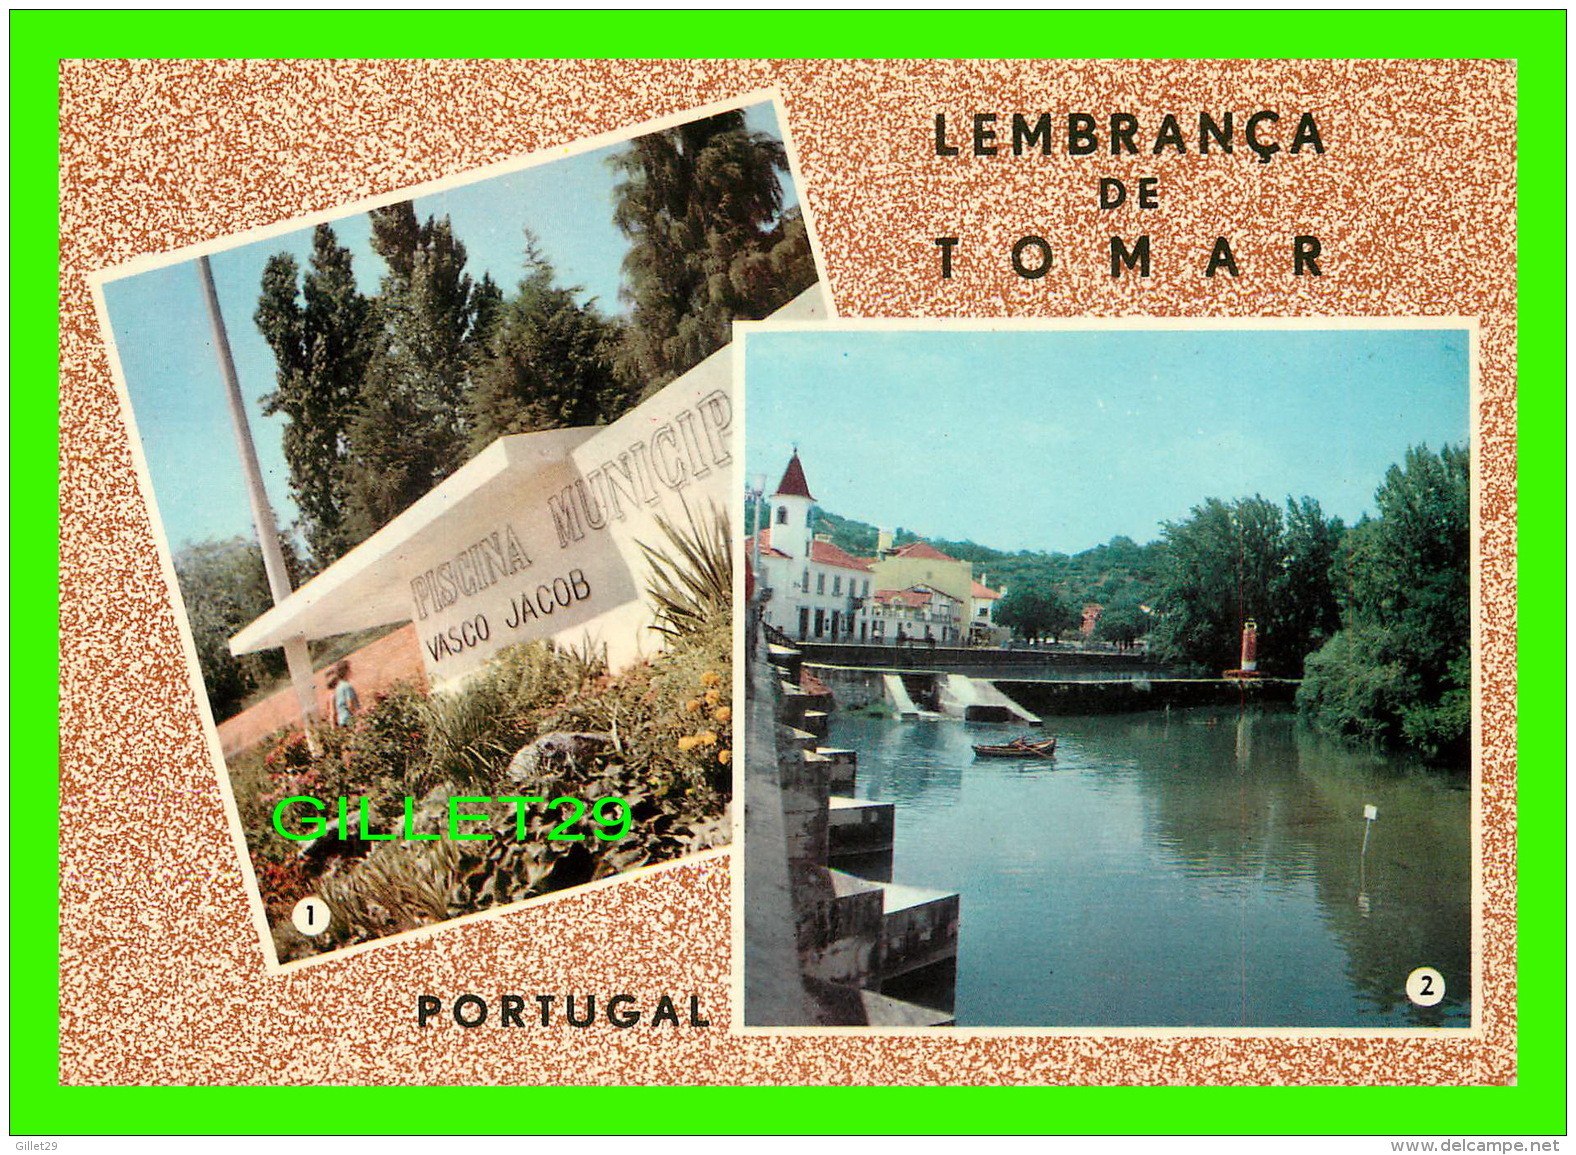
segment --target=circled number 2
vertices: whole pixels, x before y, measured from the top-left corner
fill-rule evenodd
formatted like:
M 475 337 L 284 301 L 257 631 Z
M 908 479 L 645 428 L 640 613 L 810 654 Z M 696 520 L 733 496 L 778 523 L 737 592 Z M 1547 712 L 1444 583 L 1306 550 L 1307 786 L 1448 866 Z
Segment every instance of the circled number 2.
M 1409 1000 L 1420 1007 L 1433 1007 L 1443 1000 L 1446 988 L 1445 980 L 1438 970 L 1431 967 L 1418 967 L 1411 972 L 1406 981 L 1406 993 Z

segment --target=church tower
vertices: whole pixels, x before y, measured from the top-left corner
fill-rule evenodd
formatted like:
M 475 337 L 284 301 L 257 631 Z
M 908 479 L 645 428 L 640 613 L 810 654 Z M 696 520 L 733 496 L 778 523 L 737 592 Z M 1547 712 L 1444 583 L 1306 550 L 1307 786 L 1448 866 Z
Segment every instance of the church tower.
M 814 499 L 809 490 L 796 447 L 776 491 L 771 496 L 770 544 L 795 559 L 807 559 L 811 538 L 809 524 Z

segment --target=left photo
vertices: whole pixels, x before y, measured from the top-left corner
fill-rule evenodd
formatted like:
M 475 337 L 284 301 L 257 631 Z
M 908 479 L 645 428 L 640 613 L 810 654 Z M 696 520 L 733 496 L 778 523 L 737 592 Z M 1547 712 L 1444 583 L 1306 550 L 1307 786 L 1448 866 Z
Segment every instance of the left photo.
M 735 431 L 730 340 L 734 320 L 816 320 L 830 312 L 782 109 L 773 93 L 758 93 L 466 175 L 100 273 L 93 286 L 134 454 L 269 969 L 293 966 L 574 889 L 603 885 L 727 844 L 732 800 L 732 482 Z

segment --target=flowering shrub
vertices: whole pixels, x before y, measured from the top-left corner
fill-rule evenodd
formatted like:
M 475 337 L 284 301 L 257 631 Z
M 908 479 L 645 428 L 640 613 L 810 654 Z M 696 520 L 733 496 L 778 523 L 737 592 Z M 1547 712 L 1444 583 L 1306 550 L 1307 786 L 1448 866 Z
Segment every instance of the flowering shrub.
M 283 773 L 300 770 L 310 765 L 312 758 L 310 743 L 304 731 L 281 731 L 263 759 L 265 766 L 270 772 Z
M 598 657 L 538 642 L 506 649 L 460 689 L 429 697 L 420 687 L 401 687 L 373 696 L 352 727 L 327 727 L 282 735 L 229 765 L 238 807 L 282 958 L 328 950 L 496 904 L 555 890 L 726 842 L 731 781 L 731 623 L 725 617 L 669 642 L 667 650 L 613 677 Z M 545 838 L 472 843 L 380 841 L 345 854 L 302 856 L 303 843 L 282 839 L 272 828 L 272 807 L 283 798 L 300 793 L 327 800 L 344 795 L 353 814 L 360 796 L 370 799 L 370 829 L 390 832 L 402 817 L 404 796 L 440 801 L 450 795 L 500 796 L 527 793 L 505 773 L 514 752 L 555 730 L 608 734 L 607 750 L 579 764 L 556 767 L 529 794 L 624 799 L 632 818 L 627 835 L 616 841 L 553 842 Z M 336 910 L 336 931 L 315 940 L 293 935 L 287 924 L 291 908 L 306 892 L 322 895 Z M 477 859 L 494 847 L 523 847 L 527 861 Z M 545 806 L 529 822 L 531 832 L 546 832 L 563 817 Z M 497 818 L 512 833 L 512 805 Z
M 277 861 L 254 858 L 254 873 L 270 921 L 288 920 L 296 903 L 311 891 L 310 880 L 300 859 Z

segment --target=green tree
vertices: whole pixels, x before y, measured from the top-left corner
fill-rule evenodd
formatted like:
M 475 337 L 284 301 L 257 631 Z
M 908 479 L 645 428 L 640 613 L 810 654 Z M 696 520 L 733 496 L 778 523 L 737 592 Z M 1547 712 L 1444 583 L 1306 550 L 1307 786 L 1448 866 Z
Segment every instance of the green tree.
M 1130 648 L 1149 630 L 1149 616 L 1134 599 L 1122 599 L 1104 607 L 1095 623 L 1094 635 L 1097 639 L 1110 642 L 1125 650 Z
M 621 332 L 618 326 L 600 316 L 593 304 L 581 305 L 574 299 L 577 290 L 556 285 L 553 267 L 539 251 L 535 236 L 526 233 L 525 275 L 514 298 L 489 307 L 492 316 L 479 343 L 485 348 L 477 358 L 467 402 L 470 453 L 479 452 L 499 436 L 536 430 L 599 424 L 619 416 L 630 400 L 614 373 L 614 358 Z
M 1337 559 L 1346 531 L 1340 518 L 1326 518 L 1317 500 L 1304 496 L 1299 502 L 1287 498 L 1280 573 L 1271 585 L 1276 650 L 1286 656 L 1285 670 L 1300 677 L 1306 657 L 1319 649 L 1340 627 L 1340 610 L 1335 584 Z
M 1047 634 L 1058 643 L 1062 634 L 1079 627 L 1082 621 L 1081 612 L 1047 586 L 1038 584 L 1011 586 L 998 605 L 994 617 L 997 623 L 1012 629 L 1021 637 L 1034 642 Z
M 206 692 L 216 722 L 236 714 L 247 695 L 278 678 L 286 670 L 282 652 L 272 651 L 235 657 L 229 652 L 229 638 L 274 605 L 260 549 L 255 542 L 238 537 L 225 540 L 208 540 L 185 546 L 174 558 L 176 574 L 192 633 Z M 293 561 L 293 551 L 286 550 L 287 561 Z
M 733 319 L 760 319 L 808 287 L 817 279 L 801 214 L 784 211 L 780 174 L 788 169 L 783 143 L 766 134 L 747 130 L 742 111 L 731 111 L 635 139 L 611 160 L 620 178 L 615 190 L 615 222 L 632 244 L 623 262 L 625 283 L 620 295 L 632 304 L 631 324 L 621 355 L 622 372 L 648 395 L 728 343 Z
M 287 417 L 282 447 L 290 470 L 292 494 L 300 511 L 300 525 L 317 569 L 337 559 L 354 543 L 346 529 L 348 429 L 357 405 L 371 347 L 370 302 L 357 289 L 350 250 L 338 244 L 334 230 L 325 224 L 316 227 L 309 267 L 298 288 L 297 264 L 288 253 L 271 256 L 265 268 L 255 322 L 275 354 L 276 388 L 262 398 L 265 414 L 283 413 Z
M 1403 464 L 1391 467 L 1375 496 L 1378 516 L 1361 521 L 1345 538 L 1339 555 L 1337 587 L 1342 591 L 1342 629 L 1311 658 L 1297 701 L 1305 712 L 1327 729 L 1410 747 L 1433 758 L 1464 760 L 1470 749 L 1471 702 L 1470 603 L 1470 457 L 1465 446 L 1446 446 L 1437 454 L 1421 446 L 1408 449 Z
M 1166 661 L 1189 667 L 1216 671 L 1237 666 L 1240 656 L 1240 639 L 1244 622 L 1252 618 L 1258 622 L 1263 667 L 1284 672 L 1292 656 L 1278 651 L 1272 590 L 1280 574 L 1284 554 L 1281 513 L 1275 504 L 1257 496 L 1228 503 L 1214 497 L 1195 507 L 1187 520 L 1166 523 L 1163 530 L 1164 556 L 1156 595 L 1163 614 L 1156 638 L 1157 653 Z
M 484 272 L 482 279 L 473 288 L 471 303 L 473 315 L 470 348 L 474 365 L 493 355 L 493 338 L 504 308 L 505 298 L 503 291 L 492 279 L 490 274 Z
M 1046 629 L 1051 635 L 1054 642 L 1060 643 L 1062 634 L 1079 630 L 1083 622 L 1083 614 L 1080 608 L 1062 596 L 1053 594 L 1049 611 Z
M 467 250 L 454 235 L 447 217 L 418 224 L 410 201 L 372 211 L 372 245 L 388 266 L 376 304 L 374 348 L 364 377 L 359 408 L 348 429 L 348 527 L 356 542 L 365 539 L 464 463 L 467 440 L 464 418 L 470 366 L 478 351 L 472 278 L 464 271 Z M 482 304 L 495 304 L 487 294 Z

